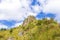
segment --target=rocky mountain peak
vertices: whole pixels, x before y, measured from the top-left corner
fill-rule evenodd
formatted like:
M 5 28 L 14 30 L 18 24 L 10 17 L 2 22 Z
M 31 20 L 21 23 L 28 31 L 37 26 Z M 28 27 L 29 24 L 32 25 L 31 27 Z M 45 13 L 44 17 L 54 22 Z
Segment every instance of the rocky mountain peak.
M 35 17 L 30 15 L 29 17 L 28 15 L 28 19 L 27 17 L 23 22 L 23 26 L 25 26 L 31 22 L 33 22 L 36 18 Z

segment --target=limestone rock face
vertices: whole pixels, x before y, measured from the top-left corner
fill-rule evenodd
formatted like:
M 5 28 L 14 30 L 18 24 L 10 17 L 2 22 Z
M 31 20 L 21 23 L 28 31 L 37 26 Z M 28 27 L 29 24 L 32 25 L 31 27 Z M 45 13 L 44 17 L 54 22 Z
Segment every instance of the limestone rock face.
M 19 36 L 23 36 L 24 31 L 23 33 L 22 31 L 18 33 Z
M 28 18 L 26 18 L 23 22 L 23 26 L 25 26 L 31 22 L 34 22 L 32 21 L 36 20 L 34 16 L 28 16 Z
M 14 40 L 14 37 L 9 37 L 8 40 Z

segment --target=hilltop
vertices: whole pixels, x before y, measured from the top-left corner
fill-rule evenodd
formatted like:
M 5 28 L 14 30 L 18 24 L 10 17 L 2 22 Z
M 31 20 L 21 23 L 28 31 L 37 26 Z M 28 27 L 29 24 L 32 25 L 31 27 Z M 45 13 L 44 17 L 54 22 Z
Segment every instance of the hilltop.
M 19 27 L 9 29 L 5 30 L 7 29 L 1 29 L 0 32 L 0 40 L 60 40 L 60 27 L 59 23 L 56 23 L 58 22 L 53 19 L 51 17 L 49 21 L 47 18 L 43 18 L 42 20 L 38 20 L 33 16 L 27 16 L 29 17 L 24 20 L 22 25 L 19 25 Z

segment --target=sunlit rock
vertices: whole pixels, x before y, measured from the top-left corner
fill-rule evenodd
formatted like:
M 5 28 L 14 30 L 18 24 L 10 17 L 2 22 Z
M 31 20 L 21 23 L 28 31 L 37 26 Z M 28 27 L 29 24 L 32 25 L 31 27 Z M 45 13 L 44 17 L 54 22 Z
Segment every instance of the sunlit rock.
M 23 22 L 23 26 L 25 26 L 31 22 L 32 22 L 36 19 L 35 18 L 34 16 L 28 16 L 28 18 L 26 18 Z

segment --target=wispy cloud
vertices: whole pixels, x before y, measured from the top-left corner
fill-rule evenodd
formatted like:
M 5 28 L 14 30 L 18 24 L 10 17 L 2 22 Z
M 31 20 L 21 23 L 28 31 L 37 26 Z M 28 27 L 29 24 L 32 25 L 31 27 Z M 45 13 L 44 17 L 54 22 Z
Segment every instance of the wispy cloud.
M 0 3 L 0 20 L 13 20 L 17 22 L 23 20 L 28 16 L 31 15 L 35 16 L 39 15 L 39 14 L 41 11 L 45 13 L 46 15 L 50 13 L 56 15 L 55 19 L 59 21 L 60 21 L 59 17 L 60 19 L 60 10 L 59 12 L 60 8 L 60 4 L 59 6 L 60 2 L 60 0 L 1 0 Z M 17 23 L 15 24 L 19 24 L 21 23 Z M 47 17 L 48 17 L 48 16 L 47 15 Z
M 4 28 L 7 29 L 8 29 L 8 26 L 4 25 L 5 24 L 0 24 L 0 29 Z
M 60 0 L 47 0 L 46 3 L 46 5 L 44 5 L 43 10 L 45 13 L 51 13 L 56 15 L 55 19 L 59 21 L 60 21 Z

